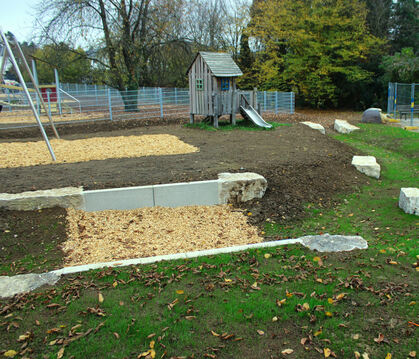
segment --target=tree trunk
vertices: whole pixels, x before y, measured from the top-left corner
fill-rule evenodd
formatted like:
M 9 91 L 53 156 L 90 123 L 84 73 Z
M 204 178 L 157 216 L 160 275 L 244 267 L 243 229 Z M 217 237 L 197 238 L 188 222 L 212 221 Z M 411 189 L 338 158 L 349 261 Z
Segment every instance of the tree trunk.
M 138 89 L 134 89 L 130 90 L 128 89 L 126 90 L 120 90 L 120 92 L 124 105 L 124 111 L 127 112 L 139 112 L 138 105 Z

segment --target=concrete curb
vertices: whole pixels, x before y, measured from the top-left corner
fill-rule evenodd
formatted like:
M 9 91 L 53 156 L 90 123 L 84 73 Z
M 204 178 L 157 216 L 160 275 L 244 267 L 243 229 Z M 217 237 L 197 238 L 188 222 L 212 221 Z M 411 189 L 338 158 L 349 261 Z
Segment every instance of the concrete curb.
M 107 267 L 122 267 L 131 265 L 150 264 L 162 261 L 166 261 L 182 259 L 189 259 L 198 257 L 232 253 L 252 249 L 256 249 L 280 246 L 291 244 L 302 243 L 302 239 L 296 238 L 298 239 L 290 239 L 266 242 L 251 244 L 204 250 L 157 256 L 151 257 L 124 260 L 89 264 L 85 265 L 66 267 L 51 272 L 57 275 L 63 275 L 77 273 Z

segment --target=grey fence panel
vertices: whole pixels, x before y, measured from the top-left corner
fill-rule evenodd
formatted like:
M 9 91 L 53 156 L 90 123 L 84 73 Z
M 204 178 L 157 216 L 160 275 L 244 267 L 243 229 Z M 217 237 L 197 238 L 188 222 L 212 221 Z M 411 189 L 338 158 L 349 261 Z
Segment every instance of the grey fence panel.
M 48 109 L 56 122 L 92 121 L 101 120 L 117 120 L 165 118 L 189 117 L 189 90 L 184 88 L 170 88 L 142 87 L 137 90 L 121 92 L 115 89 L 102 85 L 77 84 L 61 83 L 59 100 L 61 100 L 59 105 L 55 97 L 49 96 Z M 14 123 L 16 127 L 34 125 L 30 109 L 24 96 L 20 96 L 19 90 L 14 93 L 2 91 L 0 96 L 3 101 L 18 103 L 19 107 L 10 106 L 0 115 L 0 125 L 6 122 L 9 128 Z M 257 99 L 261 107 L 261 112 L 288 113 L 294 113 L 294 93 L 264 91 L 257 93 Z M 247 99 L 251 102 L 252 92 L 244 92 Z M 35 93 L 31 91 L 31 95 L 35 100 Z M 41 118 L 47 115 L 41 112 Z M 61 115 L 57 108 L 61 107 Z

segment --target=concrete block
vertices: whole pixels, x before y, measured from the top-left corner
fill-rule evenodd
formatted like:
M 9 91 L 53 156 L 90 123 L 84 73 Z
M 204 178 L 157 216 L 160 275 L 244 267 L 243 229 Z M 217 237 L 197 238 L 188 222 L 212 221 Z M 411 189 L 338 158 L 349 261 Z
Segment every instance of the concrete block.
M 16 194 L 0 193 L 0 208 L 11 210 L 35 210 L 45 208 L 51 208 L 56 206 L 64 208 L 72 207 L 79 208 L 83 208 L 83 192 L 82 187 L 67 187 L 49 190 L 29 191 Z
M 267 182 L 265 178 L 258 174 L 250 172 L 246 172 L 244 173 L 221 173 L 218 175 L 220 184 L 219 195 L 219 203 L 238 202 L 245 202 L 257 198 L 262 198 L 267 188 Z
M 349 124 L 347 121 L 343 120 L 336 119 L 334 123 L 334 128 L 337 132 L 345 134 L 347 134 L 360 129 L 359 128 L 359 127 Z
M 380 176 L 380 171 L 381 167 L 380 166 L 376 161 L 375 157 L 373 156 L 353 156 L 352 163 L 352 165 L 356 167 L 357 170 L 367 175 L 368 176 L 373 177 L 378 179 Z
M 85 204 L 83 209 L 87 211 L 98 211 L 111 209 L 118 210 L 123 210 L 134 209 L 144 207 L 153 207 L 154 205 L 153 186 L 137 186 L 139 187 L 116 188 L 112 189 L 84 191 L 84 198 Z
M 414 214 L 418 216 L 419 216 L 419 189 L 417 188 L 401 188 L 399 198 L 399 207 L 409 214 Z
M 323 126 L 319 124 L 308 121 L 303 121 L 305 122 L 300 122 L 303 124 L 309 127 L 322 133 L 323 134 L 325 134 L 325 130 Z
M 154 193 L 154 200 L 155 206 L 174 207 L 196 205 L 214 205 L 219 204 L 218 189 L 219 184 L 217 180 L 211 181 L 204 181 L 181 183 L 177 183 L 158 185 L 153 185 Z

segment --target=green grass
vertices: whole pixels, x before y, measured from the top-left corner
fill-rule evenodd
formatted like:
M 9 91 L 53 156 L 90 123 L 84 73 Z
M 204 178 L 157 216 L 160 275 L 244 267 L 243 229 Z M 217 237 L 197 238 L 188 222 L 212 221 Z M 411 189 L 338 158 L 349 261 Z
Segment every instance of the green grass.
M 235 130 L 258 131 L 270 131 L 274 130 L 278 127 L 283 126 L 291 126 L 291 124 L 283 124 L 276 122 L 267 122 L 273 126 L 270 128 L 265 128 L 257 126 L 250 121 L 242 120 L 238 120 L 235 125 L 230 124 L 230 122 L 220 121 L 219 124 L 219 128 L 217 129 L 210 124 L 203 122 L 191 124 L 186 124 L 183 126 L 190 128 L 194 128 L 203 130 L 214 131 L 227 131 Z
M 324 358 L 324 350 L 329 349 L 339 358 L 354 358 L 354 352 L 367 353 L 370 358 L 385 358 L 389 352 L 393 358 L 407 358 L 410 352 L 417 350 L 417 327 L 408 322 L 418 323 L 418 272 L 413 264 L 419 253 L 418 247 L 419 217 L 405 213 L 397 207 L 399 188 L 406 186 L 417 186 L 419 163 L 418 135 L 385 126 L 363 125 L 361 131 L 348 135 L 340 135 L 335 138 L 376 157 L 382 168 L 381 180 L 370 179 L 369 184 L 352 194 L 340 197 L 340 205 L 332 209 L 325 209 L 316 203 L 306 203 L 306 215 L 300 222 L 284 225 L 268 222 L 266 228 L 267 235 L 285 238 L 323 232 L 361 235 L 370 242 L 367 250 L 344 253 L 316 253 L 299 246 L 288 246 L 194 259 L 159 263 L 152 265 L 92 271 L 63 279 L 58 286 L 3 302 L 0 311 L 0 354 L 12 349 L 26 356 L 37 358 L 55 358 L 64 347 L 63 358 L 135 358 L 149 349 L 153 340 L 156 357 L 277 358 Z M 19 336 L 28 332 L 30 337 L 18 342 Z M 293 349 L 290 355 L 280 354 L 285 349 Z M 103 295 L 104 301 L 99 303 L 98 292 Z M 377 342 L 380 334 L 384 336 L 383 342 Z M 70 329 L 77 325 L 81 326 L 70 333 Z M 276 302 L 286 299 L 280 307 Z M 33 352 L 23 352 L 29 347 Z

